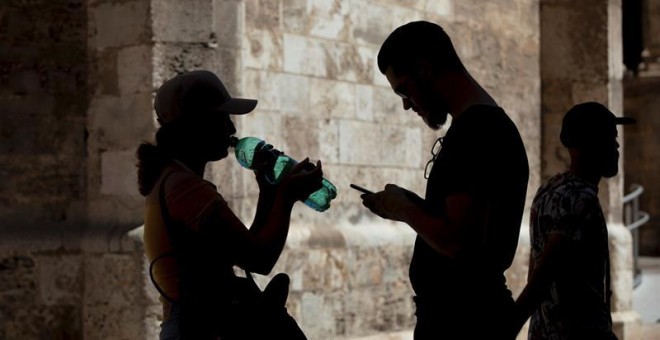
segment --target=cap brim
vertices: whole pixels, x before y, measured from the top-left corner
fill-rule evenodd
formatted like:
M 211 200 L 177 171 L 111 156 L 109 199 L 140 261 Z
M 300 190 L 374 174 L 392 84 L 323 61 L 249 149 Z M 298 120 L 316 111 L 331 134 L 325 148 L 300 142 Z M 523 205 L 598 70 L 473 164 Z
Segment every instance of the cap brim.
M 625 125 L 634 124 L 637 122 L 636 119 L 629 117 L 616 117 L 615 120 L 616 124 L 619 125 Z
M 254 110 L 258 102 L 259 101 L 252 99 L 236 98 L 232 98 L 217 108 L 230 114 L 241 115 L 246 114 Z

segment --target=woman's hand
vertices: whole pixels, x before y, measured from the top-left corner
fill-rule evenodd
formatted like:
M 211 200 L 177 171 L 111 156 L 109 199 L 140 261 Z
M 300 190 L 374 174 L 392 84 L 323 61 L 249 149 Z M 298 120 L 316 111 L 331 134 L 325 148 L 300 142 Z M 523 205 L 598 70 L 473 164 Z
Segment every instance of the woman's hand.
M 318 190 L 322 187 L 323 174 L 321 161 L 317 161 L 316 165 L 313 165 L 309 160 L 309 158 L 305 158 L 304 160 L 294 166 L 284 177 L 280 185 L 280 191 L 288 201 L 293 202 L 306 199 L 309 195 Z

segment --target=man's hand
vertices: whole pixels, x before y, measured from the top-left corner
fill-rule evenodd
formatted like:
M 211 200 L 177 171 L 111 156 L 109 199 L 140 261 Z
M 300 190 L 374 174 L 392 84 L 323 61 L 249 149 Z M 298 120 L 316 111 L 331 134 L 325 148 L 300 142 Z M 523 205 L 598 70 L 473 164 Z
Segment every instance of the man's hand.
M 406 216 L 405 212 L 412 207 L 416 205 L 419 201 L 424 201 L 419 196 L 412 192 L 393 184 L 387 184 L 384 190 L 382 191 L 371 194 L 365 194 L 361 195 L 363 205 L 380 217 L 396 221 L 406 222 Z

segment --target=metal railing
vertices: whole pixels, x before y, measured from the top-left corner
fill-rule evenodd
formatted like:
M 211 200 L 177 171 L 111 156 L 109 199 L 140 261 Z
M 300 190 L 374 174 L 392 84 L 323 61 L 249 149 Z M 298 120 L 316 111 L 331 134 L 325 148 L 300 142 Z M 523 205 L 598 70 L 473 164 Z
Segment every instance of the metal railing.
M 649 213 L 639 210 L 639 198 L 644 191 L 643 186 L 636 184 L 632 184 L 630 188 L 632 192 L 624 196 L 622 201 L 624 208 L 624 222 L 627 228 L 631 232 L 633 239 L 632 252 L 633 250 L 633 273 L 634 287 L 637 287 L 641 283 L 642 277 L 638 262 L 639 254 L 639 227 L 648 221 L 650 218 Z

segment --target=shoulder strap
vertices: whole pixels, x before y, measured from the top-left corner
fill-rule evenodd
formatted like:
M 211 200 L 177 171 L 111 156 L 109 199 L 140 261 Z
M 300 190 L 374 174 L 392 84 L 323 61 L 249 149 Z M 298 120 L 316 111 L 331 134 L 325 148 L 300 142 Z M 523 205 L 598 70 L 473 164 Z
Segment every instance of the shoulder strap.
M 165 198 L 164 191 L 165 184 L 167 179 L 173 172 L 169 172 L 163 179 L 159 187 L 159 202 L 162 218 L 165 224 L 167 232 L 173 244 L 175 251 L 162 254 L 154 259 L 150 264 L 149 271 L 150 278 L 154 286 L 161 295 L 167 300 L 171 302 L 175 302 L 177 301 L 168 296 L 160 286 L 156 282 L 152 273 L 153 267 L 156 262 L 167 257 L 173 257 L 178 260 L 176 249 L 180 248 L 176 241 L 175 233 L 173 229 L 176 223 L 170 216 Z M 243 269 L 247 278 L 255 285 L 257 285 L 251 272 Z
M 165 224 L 168 235 L 174 244 L 173 232 L 172 231 L 173 226 L 173 222 L 169 214 L 164 196 L 164 186 L 168 177 L 173 173 L 169 172 L 163 179 L 159 187 L 159 203 L 161 211 L 162 218 Z M 164 298 L 170 302 L 177 302 L 167 295 L 162 288 L 158 285 L 153 276 L 153 267 L 156 262 L 164 258 L 169 257 L 177 257 L 175 251 L 165 253 L 158 256 L 153 260 L 151 262 L 149 268 L 149 275 L 152 283 L 157 290 Z

